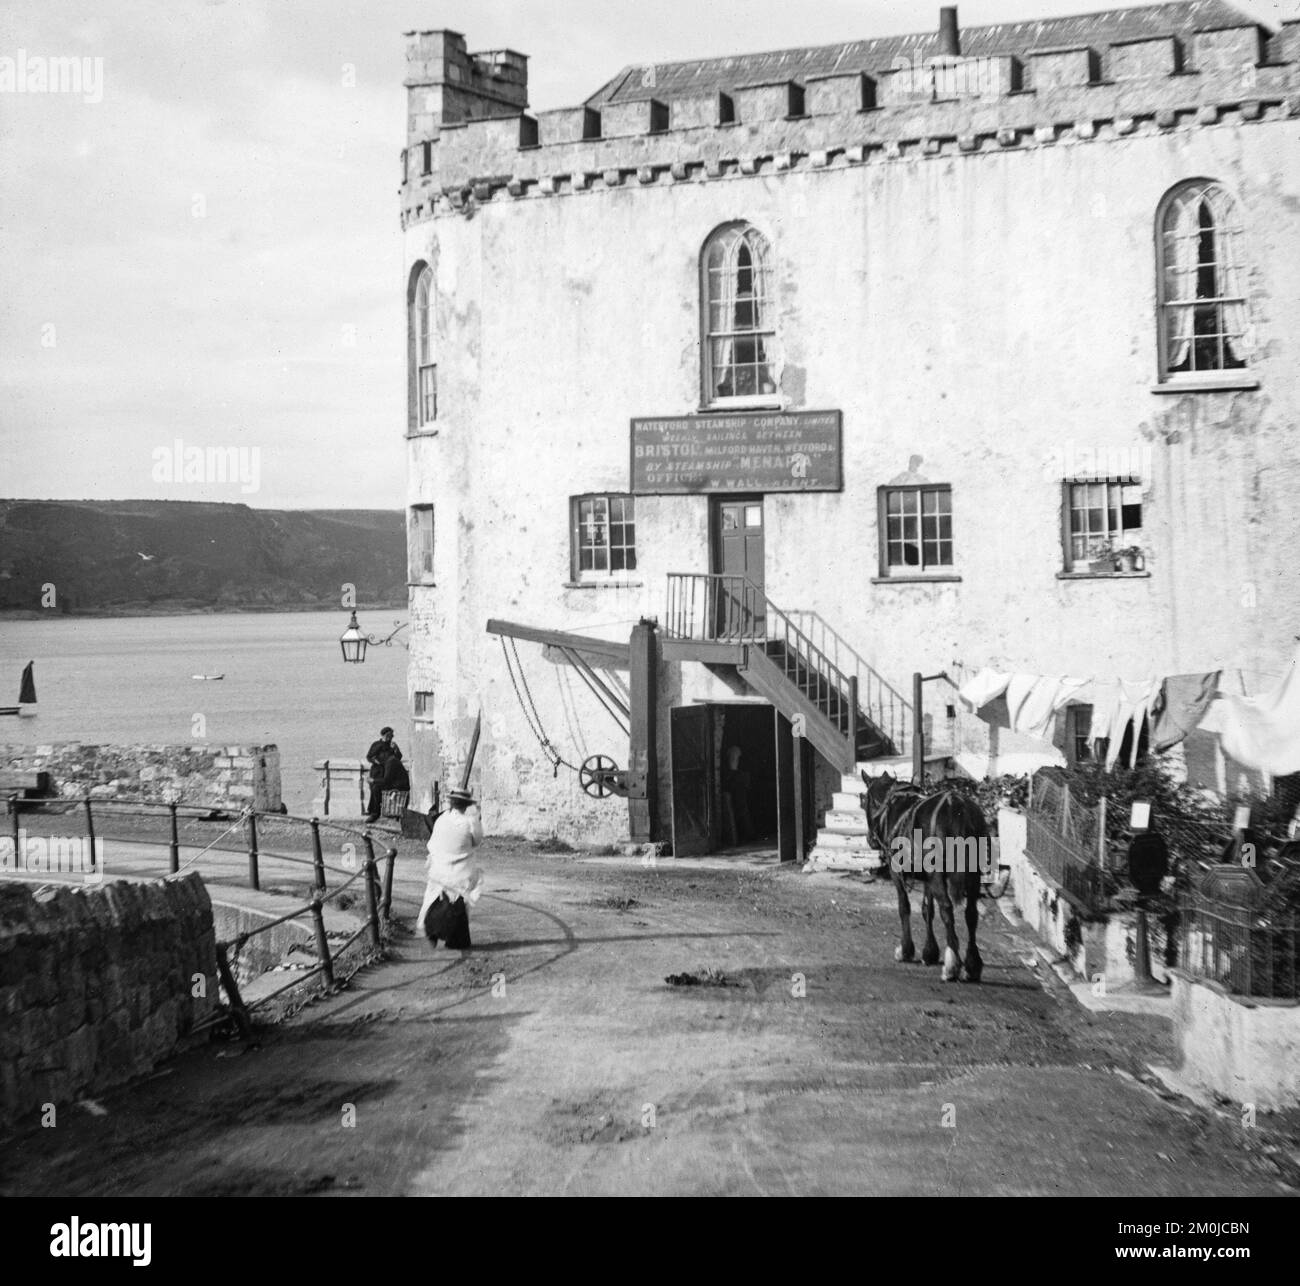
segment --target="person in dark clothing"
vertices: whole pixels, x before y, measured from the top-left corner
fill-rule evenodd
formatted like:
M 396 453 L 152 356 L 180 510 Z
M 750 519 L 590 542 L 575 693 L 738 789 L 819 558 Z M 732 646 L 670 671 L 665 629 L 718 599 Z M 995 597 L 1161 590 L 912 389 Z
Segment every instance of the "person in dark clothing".
M 725 756 L 726 767 L 722 770 L 722 782 L 724 837 L 728 847 L 738 843 L 744 843 L 753 838 L 754 830 L 749 808 L 751 773 L 740 768 L 742 752 L 738 746 L 732 745 L 727 748 Z
M 400 751 L 393 742 L 394 730 L 387 726 L 381 729 L 380 738 L 371 745 L 365 757 L 370 766 L 369 773 L 370 791 L 367 809 L 367 821 L 376 822 L 381 814 L 383 785 L 386 763 L 396 750 L 400 756 Z
M 382 792 L 387 793 L 392 791 L 405 792 L 410 792 L 410 780 L 409 775 L 404 765 L 402 753 L 400 748 L 394 747 L 390 755 L 385 762 L 382 783 Z

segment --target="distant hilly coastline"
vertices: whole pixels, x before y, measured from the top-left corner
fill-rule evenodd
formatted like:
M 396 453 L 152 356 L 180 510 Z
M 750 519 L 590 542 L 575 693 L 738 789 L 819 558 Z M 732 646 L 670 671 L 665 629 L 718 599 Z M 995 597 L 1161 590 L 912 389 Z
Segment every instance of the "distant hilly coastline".
M 0 611 L 9 616 L 47 616 L 52 612 L 85 616 L 338 609 L 344 584 L 354 585 L 358 607 L 382 608 L 407 606 L 405 523 L 399 510 L 264 510 L 240 504 L 166 501 L 52 501 L 0 499 Z

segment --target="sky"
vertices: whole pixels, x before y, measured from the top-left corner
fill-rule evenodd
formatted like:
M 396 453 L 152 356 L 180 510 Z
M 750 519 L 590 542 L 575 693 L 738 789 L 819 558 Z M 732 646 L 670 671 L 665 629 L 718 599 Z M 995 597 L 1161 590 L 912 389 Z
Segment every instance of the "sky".
M 80 94 L 0 94 L 0 496 L 59 499 L 176 499 L 238 502 L 264 508 L 402 508 L 405 498 L 405 289 L 397 196 L 405 111 L 403 31 L 446 27 L 464 33 L 471 50 L 508 47 L 528 55 L 532 109 L 577 105 L 624 66 L 932 30 L 939 4 L 868 0 L 656 0 L 17 0 L 5 0 L 0 12 L 0 59 L 39 56 L 103 60 Z M 1123 7 L 1089 0 L 980 0 L 959 6 L 967 26 Z M 183 466 L 195 448 L 242 451 L 242 473 L 186 480 Z M 1261 0 L 1239 5 L 1268 23 L 1297 16 L 1299 0 Z

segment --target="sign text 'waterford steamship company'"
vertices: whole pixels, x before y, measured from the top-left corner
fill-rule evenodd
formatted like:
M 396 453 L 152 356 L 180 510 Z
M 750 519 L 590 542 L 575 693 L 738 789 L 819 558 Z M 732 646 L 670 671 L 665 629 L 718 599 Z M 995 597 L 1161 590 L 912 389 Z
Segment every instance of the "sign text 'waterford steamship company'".
M 837 491 L 842 490 L 841 411 L 769 412 L 632 419 L 631 424 L 631 492 L 640 495 L 724 492 Z

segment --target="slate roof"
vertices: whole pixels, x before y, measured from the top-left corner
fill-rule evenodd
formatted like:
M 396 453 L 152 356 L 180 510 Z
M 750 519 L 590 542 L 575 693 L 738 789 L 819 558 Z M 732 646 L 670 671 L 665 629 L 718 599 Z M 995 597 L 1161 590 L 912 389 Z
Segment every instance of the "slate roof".
M 938 4 L 933 31 L 822 46 L 654 65 L 653 85 L 644 84 L 646 63 L 627 67 L 585 101 L 591 106 L 653 98 L 662 101 L 735 89 L 740 86 L 791 80 L 802 83 L 820 75 L 888 71 L 897 57 L 919 62 L 938 53 Z M 1224 0 L 1184 0 L 1175 3 L 961 29 L 960 42 L 962 56 L 1025 55 L 1032 50 L 1091 46 L 1103 56 L 1102 76 L 1107 45 L 1163 35 L 1189 36 L 1194 31 L 1258 24 L 1256 19 Z

